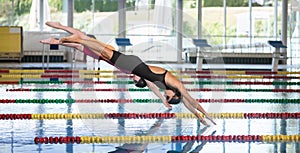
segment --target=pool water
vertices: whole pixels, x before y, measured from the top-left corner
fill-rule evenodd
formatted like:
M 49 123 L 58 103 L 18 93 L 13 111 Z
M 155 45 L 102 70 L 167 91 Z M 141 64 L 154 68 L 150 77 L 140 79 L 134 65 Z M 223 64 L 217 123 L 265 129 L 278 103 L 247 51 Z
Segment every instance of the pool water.
M 132 143 L 128 142 L 108 143 L 72 144 L 35 144 L 34 137 L 85 136 L 172 136 L 189 135 L 193 136 L 204 135 L 299 135 L 300 129 L 300 123 L 298 119 L 215 119 L 217 125 L 213 125 L 206 127 L 194 118 L 150 119 L 119 119 L 78 119 L 10 120 L 0 120 L 0 152 L 6 153 L 9 152 L 13 153 L 22 152 L 27 153 L 40 152 L 44 153 L 49 152 L 81 153 L 132 152 L 158 153 L 185 152 L 218 153 L 263 153 L 286 152 L 291 153 L 300 152 L 300 142 L 207 142 L 203 141 L 173 142 L 154 142 Z M 80 89 L 89 88 L 97 89 L 102 88 L 136 88 L 131 84 L 38 84 L 31 83 L 27 84 L 0 84 L 1 99 L 112 99 L 158 99 L 154 94 L 149 91 L 127 91 L 123 92 L 117 91 L 51 91 L 44 92 L 32 91 L 18 91 L 12 92 L 6 90 L 11 89 L 25 88 L 34 89 L 51 88 L 55 89 L 68 88 Z M 21 104 L 12 103 L 8 104 L 1 104 L 0 110 L 1 114 L 36 114 L 59 113 L 161 113 L 165 112 L 176 113 L 190 113 L 182 104 L 174 105 L 172 110 L 168 110 L 160 103 L 98 103 L 46 104 Z M 275 113 L 286 112 L 295 113 L 300 111 L 300 104 L 286 103 L 200 103 L 209 113 Z M 299 99 L 300 95 L 298 92 L 239 92 L 217 91 L 207 92 L 191 91 L 190 94 L 197 99 Z M 276 88 L 285 89 L 299 89 L 298 85 L 293 86 L 279 85 L 212 85 L 186 84 L 187 89 L 202 88 L 220 88 L 225 89 L 229 88 L 242 89 L 272 89 Z M 235 81 L 275 81 L 271 79 L 234 79 Z M 103 81 L 112 80 L 129 80 L 129 78 L 99 78 Z M 50 78 L 25 79 L 22 81 L 31 80 L 46 81 Z M 234 81 L 229 79 L 206 79 L 204 80 L 223 81 Z M 186 78 L 181 79 L 184 81 L 194 81 L 198 79 Z M 61 81 L 68 80 L 67 78 L 60 78 Z M 87 79 L 94 81 L 99 81 L 99 79 Z M 74 81 L 78 78 L 72 78 Z

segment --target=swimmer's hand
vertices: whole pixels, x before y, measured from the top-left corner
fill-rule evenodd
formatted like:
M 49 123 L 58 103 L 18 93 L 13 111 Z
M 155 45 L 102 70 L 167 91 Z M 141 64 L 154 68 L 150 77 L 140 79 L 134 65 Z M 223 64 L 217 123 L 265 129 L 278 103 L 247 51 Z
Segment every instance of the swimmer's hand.
M 210 120 L 215 126 L 216 124 L 213 120 Z
M 171 108 L 172 110 L 172 106 L 165 100 L 163 100 L 163 103 L 165 106 L 166 107 L 170 110 Z
M 209 126 L 209 124 L 201 117 L 199 118 L 198 118 L 202 124 L 206 125 L 204 126 Z
M 210 116 L 206 116 L 206 118 L 210 120 L 215 126 L 216 124 Z

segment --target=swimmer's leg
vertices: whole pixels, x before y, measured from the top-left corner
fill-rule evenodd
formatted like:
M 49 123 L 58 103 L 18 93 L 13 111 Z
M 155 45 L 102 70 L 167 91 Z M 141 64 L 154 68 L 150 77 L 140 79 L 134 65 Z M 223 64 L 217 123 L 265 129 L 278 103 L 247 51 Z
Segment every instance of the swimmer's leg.
M 75 34 L 72 35 L 67 37 L 65 37 L 60 39 L 60 42 L 63 43 L 76 43 L 81 44 L 87 47 L 97 55 L 102 57 L 107 60 L 111 60 L 110 59 L 112 56 L 114 50 L 111 49 L 110 46 L 102 42 L 92 38 L 90 38 L 90 40 L 83 39 L 79 36 Z
M 68 32 L 72 34 L 78 35 L 81 39 L 92 41 L 97 41 L 97 40 L 88 36 L 84 33 L 77 29 L 70 27 L 62 25 L 60 22 L 46 22 L 46 26 L 47 25 L 54 28 L 63 30 Z M 115 50 L 115 48 L 113 46 L 100 42 L 103 47 L 104 45 L 106 49 L 107 48 L 111 50 Z

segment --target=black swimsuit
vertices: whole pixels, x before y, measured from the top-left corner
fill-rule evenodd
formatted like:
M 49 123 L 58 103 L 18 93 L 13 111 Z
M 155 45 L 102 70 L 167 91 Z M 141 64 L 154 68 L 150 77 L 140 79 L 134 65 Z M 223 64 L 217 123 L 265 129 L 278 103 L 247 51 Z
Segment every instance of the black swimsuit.
M 172 89 L 171 87 L 167 86 L 165 80 L 165 76 L 167 72 L 167 69 L 164 73 L 160 74 L 157 74 L 153 73 L 147 65 L 138 57 L 134 55 L 125 55 L 117 51 L 114 51 L 113 54 L 112 58 L 110 60 L 111 63 L 118 68 L 127 73 L 135 74 L 136 75 L 152 82 L 160 88 L 163 89 Z

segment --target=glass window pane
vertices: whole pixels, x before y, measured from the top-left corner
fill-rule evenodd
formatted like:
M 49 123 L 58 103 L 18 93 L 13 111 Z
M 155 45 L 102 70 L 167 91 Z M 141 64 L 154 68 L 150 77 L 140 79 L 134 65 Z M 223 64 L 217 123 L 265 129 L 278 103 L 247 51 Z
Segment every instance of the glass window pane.
M 116 0 L 75 0 L 74 3 L 74 15 L 73 24 L 74 28 L 76 28 L 88 34 L 92 34 L 94 35 L 99 39 L 106 42 L 110 40 L 116 33 L 117 28 L 118 14 L 117 10 L 118 8 L 118 1 Z
M 65 13 L 62 13 L 62 9 L 63 3 L 65 0 L 64 1 L 58 0 L 44 0 L 42 10 L 40 7 L 40 0 L 13 0 L 15 1 L 7 0 L 2 1 L 0 4 L 3 12 L 1 12 L 1 25 L 9 25 L 22 26 L 24 31 L 33 31 L 48 30 L 50 29 L 46 26 L 44 24 L 47 21 L 58 21 L 64 23 L 66 20 Z M 40 11 L 43 10 L 43 16 L 41 20 L 40 18 Z M 42 24 L 43 27 L 41 28 L 41 22 L 45 22 Z M 13 12 L 13 16 L 11 16 L 12 14 Z
M 146 61 L 177 61 L 176 36 L 176 32 L 174 29 L 175 19 L 176 21 L 175 12 L 175 1 L 170 0 L 158 1 L 144 0 L 140 0 L 135 2 L 135 9 L 131 9 L 127 10 L 126 14 L 127 18 L 126 20 L 127 28 L 127 37 L 130 38 L 133 45 L 129 50 L 133 52 L 129 52 L 127 53 L 136 55 Z
M 224 24 L 224 17 L 223 0 L 219 0 L 217 1 L 203 1 L 202 8 L 203 6 L 202 13 L 202 23 L 203 27 L 202 32 L 204 36 L 212 38 L 210 42 L 210 44 L 215 45 L 223 44 Z
M 13 7 L 13 3 L 9 0 L 0 0 L 0 25 L 3 26 L 8 26 L 13 24 L 13 10 L 14 12 Z

